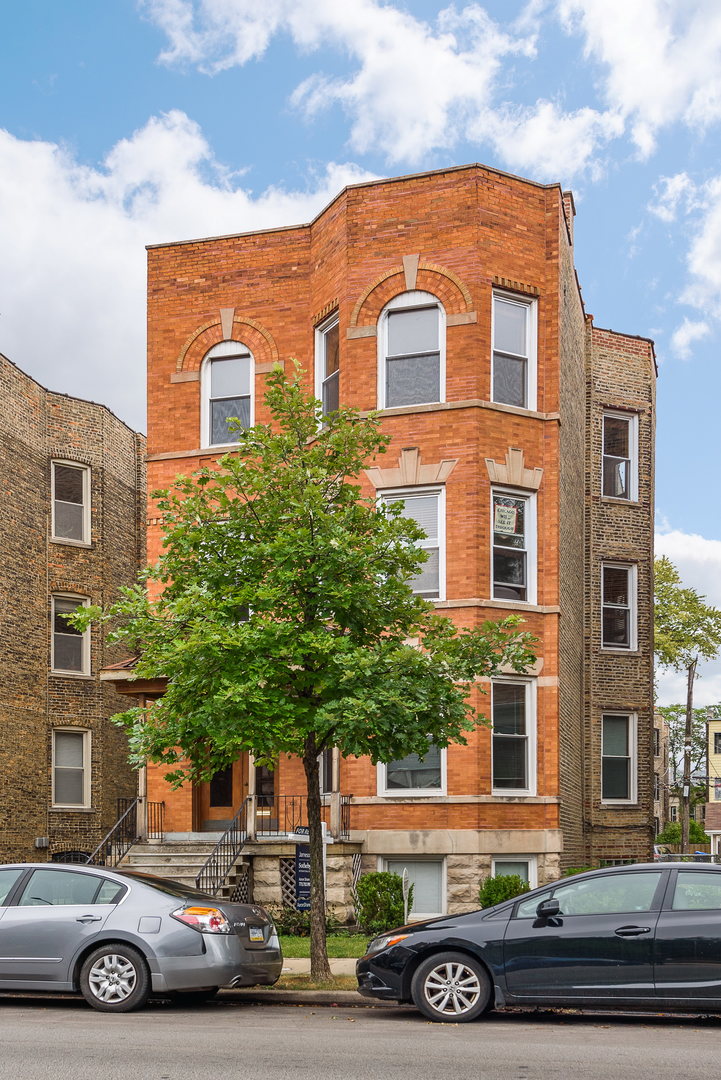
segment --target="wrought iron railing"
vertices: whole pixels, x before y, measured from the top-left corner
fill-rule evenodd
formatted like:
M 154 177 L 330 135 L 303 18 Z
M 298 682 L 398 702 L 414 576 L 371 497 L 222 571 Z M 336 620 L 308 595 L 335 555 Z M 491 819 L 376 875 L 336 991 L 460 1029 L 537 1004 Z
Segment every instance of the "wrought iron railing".
M 165 803 L 152 801 L 145 804 L 146 810 L 146 838 L 149 840 L 164 840 L 164 811 Z
M 339 839 L 349 839 L 350 835 L 350 817 L 351 795 L 340 795 L 340 824 Z
M 87 864 L 117 866 L 130 849 L 142 837 L 142 818 L 144 813 L 148 839 L 163 839 L 164 802 L 147 802 L 141 797 L 117 799 L 118 817 L 113 827 L 87 859 Z
M 119 816 L 115 824 L 88 858 L 88 864 L 115 866 L 139 838 L 138 827 L 138 806 L 141 798 L 137 797 L 133 799 L 118 799 L 118 806 Z
M 293 795 L 264 796 L 262 802 L 259 798 L 255 822 L 255 833 L 258 838 L 285 835 L 297 833 L 299 829 L 304 832 L 308 829 L 307 796 Z M 347 839 L 350 831 L 350 795 L 340 795 L 340 804 L 339 839 Z M 321 807 L 321 818 L 329 832 L 333 833 L 332 824 L 332 796 L 324 796 Z
M 227 881 L 234 866 L 248 837 L 248 813 L 255 799 L 250 795 L 244 801 L 230 825 L 223 834 L 196 877 L 196 887 L 209 894 L 216 895 Z

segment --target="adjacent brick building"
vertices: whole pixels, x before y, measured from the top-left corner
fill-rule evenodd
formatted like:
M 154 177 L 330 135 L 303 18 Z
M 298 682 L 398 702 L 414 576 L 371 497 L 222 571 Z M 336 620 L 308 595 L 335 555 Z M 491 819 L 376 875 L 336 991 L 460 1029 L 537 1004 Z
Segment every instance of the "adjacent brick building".
M 229 441 L 223 417 L 238 414 L 248 423 L 266 420 L 263 398 L 266 373 L 296 357 L 329 410 L 338 401 L 365 411 L 380 408 L 391 443 L 387 455 L 367 468 L 367 489 L 386 499 L 400 497 L 428 534 L 432 556 L 417 586 L 460 626 L 519 612 L 539 641 L 537 663 L 524 679 L 510 674 L 485 687 L 494 729 L 480 728 L 466 746 L 376 768 L 366 759 L 327 762 L 329 797 L 350 795 L 350 845 L 332 850 L 333 898 L 343 903 L 350 866 L 408 868 L 416 884 L 416 910 L 428 913 L 473 907 L 479 881 L 490 872 L 520 872 L 533 883 L 555 877 L 564 866 L 647 855 L 652 842 L 653 748 L 651 601 L 655 363 L 651 341 L 596 328 L 583 306 L 573 262 L 573 201 L 570 193 L 475 165 L 348 187 L 309 225 L 156 246 L 149 248 L 149 480 L 151 489 L 171 485 L 176 474 L 210 462 Z M 273 796 L 304 791 L 299 763 L 281 761 L 272 779 L 243 762 L 212 789 L 167 791 L 159 770 L 148 768 L 148 797 L 166 800 L 166 826 L 175 837 L 221 826 L 248 793 L 271 806 Z M 276 897 L 287 849 L 255 848 L 257 900 Z M 157 557 L 162 539 L 158 521 L 150 520 L 149 556 Z
M 61 616 L 83 602 L 108 604 L 116 597 L 119 586 L 133 582 L 144 561 L 145 441 L 103 406 L 46 390 L 0 353 L 0 542 L 2 607 L 0 645 L 0 861 L 42 859 L 93 850 L 117 819 L 117 799 L 136 795 L 137 779 L 127 763 L 127 739 L 108 719 L 128 703 L 98 677 L 102 667 L 118 657 L 106 647 L 97 627 L 81 636 Z

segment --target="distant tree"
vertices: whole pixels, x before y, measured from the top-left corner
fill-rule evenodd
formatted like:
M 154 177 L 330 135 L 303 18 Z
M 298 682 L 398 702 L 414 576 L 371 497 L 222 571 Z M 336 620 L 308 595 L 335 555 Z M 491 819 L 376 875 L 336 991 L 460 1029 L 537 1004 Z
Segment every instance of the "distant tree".
M 691 779 L 691 809 L 699 802 L 705 802 L 707 790 L 707 732 L 706 725 L 708 721 L 721 719 L 721 703 L 711 706 L 693 709 L 691 739 L 690 775 Z M 679 704 L 657 708 L 665 721 L 668 734 L 668 751 L 669 767 L 668 786 L 670 794 L 680 799 L 682 793 L 686 719 L 686 706 Z
M 655 652 L 659 666 L 686 672 L 687 694 L 684 728 L 683 761 L 681 783 L 681 848 L 686 849 L 690 840 L 689 831 L 692 776 L 693 731 L 694 723 L 693 693 L 698 661 L 713 659 L 721 648 L 721 611 L 705 603 L 705 598 L 695 590 L 683 586 L 678 570 L 666 556 L 654 560 L 654 593 L 655 611 L 654 622 Z
M 525 671 L 534 659 L 531 634 L 520 630 L 517 616 L 460 629 L 412 590 L 411 582 L 429 555 L 417 545 L 426 533 L 395 504 L 389 507 L 363 496 L 356 481 L 376 454 L 384 452 L 389 438 L 381 433 L 378 418 L 345 408 L 323 417 L 320 403 L 301 389 L 298 371 L 290 380 L 279 369 L 268 377 L 266 400 L 273 422 L 236 432 L 237 449 L 190 477 L 178 477 L 172 490 L 155 493 L 165 535 L 162 558 L 104 617 L 115 620 L 114 638 L 141 655 L 134 674 L 142 679 L 164 676 L 169 681 L 163 698 L 145 708 L 131 708 L 118 719 L 127 726 L 134 763 L 155 762 L 166 765 L 170 782 L 204 781 L 246 752 L 271 768 L 282 754 L 302 759 L 307 787 L 311 890 L 311 962 L 313 978 L 328 978 L 318 757 L 325 748 L 337 747 L 343 756 L 369 756 L 373 762 L 387 762 L 460 741 L 482 720 L 471 698 L 477 680 L 504 670 Z M 75 616 L 78 625 L 102 614 L 89 607 Z
M 664 828 L 656 837 L 656 843 L 680 845 L 682 832 L 681 827 L 681 822 L 668 822 Z M 695 844 L 709 844 L 709 838 L 700 824 L 692 819 L 689 824 L 689 842 Z

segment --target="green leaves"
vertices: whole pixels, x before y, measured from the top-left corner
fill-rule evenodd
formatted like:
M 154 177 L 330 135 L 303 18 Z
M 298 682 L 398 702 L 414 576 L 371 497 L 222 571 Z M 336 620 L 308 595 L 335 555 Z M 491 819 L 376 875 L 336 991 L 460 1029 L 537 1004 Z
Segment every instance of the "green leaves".
M 677 670 L 687 669 L 695 658 L 710 659 L 716 656 L 721 648 L 721 611 L 706 604 L 705 598 L 694 589 L 683 587 L 678 570 L 666 556 L 655 559 L 654 568 L 654 648 L 659 665 Z
M 302 389 L 297 372 L 291 381 L 279 369 L 269 376 L 266 399 L 273 422 L 237 432 L 239 448 L 191 477 L 179 477 L 172 490 L 154 493 L 165 531 L 164 554 L 138 587 L 126 590 L 109 615 L 117 622 L 114 637 L 140 652 L 136 677 L 168 679 L 166 696 L 143 712 L 131 709 L 120 718 L 129 730 L 135 759 L 167 763 L 174 778 L 204 779 L 246 750 L 268 762 L 285 753 L 306 757 L 308 747 L 338 746 L 344 755 L 367 755 L 379 762 L 426 750 L 429 739 L 441 747 L 459 740 L 481 719 L 471 701 L 475 681 L 508 667 L 521 672 L 534 660 L 531 637 L 515 617 L 460 631 L 408 585 L 428 555 L 415 545 L 425 534 L 399 510 L 360 496 L 362 470 L 387 447 L 377 419 L 344 408 L 321 420 L 320 404 Z

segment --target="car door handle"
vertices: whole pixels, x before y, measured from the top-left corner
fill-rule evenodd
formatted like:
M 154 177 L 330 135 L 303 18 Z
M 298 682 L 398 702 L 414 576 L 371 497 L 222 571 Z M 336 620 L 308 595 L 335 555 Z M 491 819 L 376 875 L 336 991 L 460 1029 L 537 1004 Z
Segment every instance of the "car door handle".
M 650 927 L 632 926 L 623 926 L 615 930 L 615 935 L 622 937 L 629 937 L 638 936 L 649 933 L 652 929 Z
M 77 918 L 76 921 L 86 924 L 99 921 L 103 920 L 101 916 L 89 915 L 89 914 Z

